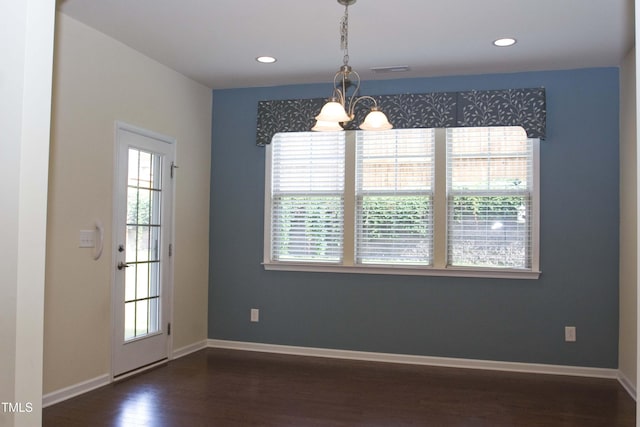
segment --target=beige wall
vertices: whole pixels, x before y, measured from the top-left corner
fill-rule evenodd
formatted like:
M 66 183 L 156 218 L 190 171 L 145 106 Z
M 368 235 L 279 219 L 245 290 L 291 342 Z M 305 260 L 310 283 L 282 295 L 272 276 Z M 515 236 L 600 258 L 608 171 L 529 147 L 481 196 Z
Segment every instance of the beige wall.
M 58 13 L 56 24 L 52 134 L 50 158 L 45 309 L 44 362 L 44 390 L 45 394 L 111 373 L 111 282 L 115 270 L 112 258 L 112 226 L 114 167 L 114 122 L 118 120 L 177 139 L 177 171 L 175 204 L 173 350 L 205 341 L 207 336 L 208 245 L 210 161 L 211 90 L 183 76 L 93 29 Z M 91 249 L 78 248 L 79 230 L 92 228 L 95 219 L 100 219 L 105 227 L 104 254 L 98 261 L 93 261 Z
M 626 57 L 621 67 L 620 78 L 620 97 L 621 101 L 620 116 L 620 267 L 620 317 L 619 340 L 619 368 L 624 381 L 636 390 L 636 378 L 637 360 L 636 356 L 637 334 L 637 282 L 638 278 L 637 251 L 638 242 L 637 235 L 637 164 L 636 135 L 636 81 L 635 48 Z

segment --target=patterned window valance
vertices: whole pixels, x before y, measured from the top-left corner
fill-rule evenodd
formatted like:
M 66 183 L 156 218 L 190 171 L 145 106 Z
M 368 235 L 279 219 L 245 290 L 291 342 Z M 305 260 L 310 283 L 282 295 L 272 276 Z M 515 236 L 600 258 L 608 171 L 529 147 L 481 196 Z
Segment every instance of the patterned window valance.
M 448 92 L 417 94 L 383 95 L 374 97 L 395 128 L 479 127 L 484 126 L 522 126 L 530 137 L 544 139 L 546 128 L 546 100 L 544 87 L 543 88 L 517 89 L 482 91 Z M 309 131 L 315 122 L 314 117 L 318 114 L 326 99 L 322 98 L 306 99 L 259 101 L 258 106 L 257 133 L 257 145 L 262 146 L 270 143 L 273 136 L 279 132 L 296 132 Z M 356 106 L 356 118 L 345 128 L 355 130 L 357 123 L 361 123 L 370 106 L 364 102 Z

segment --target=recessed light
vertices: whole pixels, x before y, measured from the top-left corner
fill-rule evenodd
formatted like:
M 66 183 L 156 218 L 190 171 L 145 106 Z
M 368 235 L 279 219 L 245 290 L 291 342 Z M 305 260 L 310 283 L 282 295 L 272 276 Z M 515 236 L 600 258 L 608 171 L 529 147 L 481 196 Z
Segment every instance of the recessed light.
M 256 61 L 259 61 L 257 62 L 268 64 L 276 62 L 278 60 L 274 57 L 270 56 L 260 56 L 256 58 Z
M 493 45 L 499 47 L 507 47 L 512 46 L 517 43 L 516 39 L 512 38 L 501 38 L 494 41 L 493 40 Z

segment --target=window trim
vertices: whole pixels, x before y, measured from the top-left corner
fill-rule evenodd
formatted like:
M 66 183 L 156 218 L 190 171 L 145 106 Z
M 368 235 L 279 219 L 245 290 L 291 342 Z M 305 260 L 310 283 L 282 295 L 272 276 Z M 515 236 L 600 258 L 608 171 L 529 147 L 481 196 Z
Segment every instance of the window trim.
M 343 261 L 339 264 L 286 261 L 288 262 L 270 260 L 271 248 L 271 186 L 272 172 L 270 159 L 272 149 L 271 144 L 265 145 L 265 183 L 263 267 L 268 271 L 284 271 L 400 275 L 454 277 L 512 279 L 538 279 L 541 273 L 539 266 L 540 196 L 539 188 L 540 174 L 540 138 L 533 138 L 533 180 L 534 178 L 531 233 L 532 269 L 502 269 L 482 267 L 470 267 L 446 266 L 447 237 L 446 198 L 446 161 L 435 162 L 434 206 L 440 206 L 434 209 L 434 243 L 433 266 L 397 265 L 365 265 L 355 264 L 354 238 L 355 228 L 355 218 L 346 212 L 354 212 L 355 196 L 355 131 L 345 131 L 346 146 L 345 157 L 345 180 L 344 209 L 345 215 L 343 253 Z M 446 128 L 435 128 L 436 150 L 435 158 L 441 155 L 443 149 L 446 154 Z M 435 204 L 437 198 L 443 199 L 444 203 Z

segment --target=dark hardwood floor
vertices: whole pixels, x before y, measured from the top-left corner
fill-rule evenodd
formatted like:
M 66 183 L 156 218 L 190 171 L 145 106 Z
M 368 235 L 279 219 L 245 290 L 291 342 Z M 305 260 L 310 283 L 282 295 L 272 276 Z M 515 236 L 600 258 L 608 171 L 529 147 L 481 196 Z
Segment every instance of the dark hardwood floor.
M 167 365 L 44 409 L 43 422 L 44 427 L 133 426 L 223 426 L 435 426 L 494 427 L 503 426 L 622 427 L 635 425 L 635 403 L 616 380 L 429 367 L 290 356 L 215 349 L 206 349 L 171 362 Z

